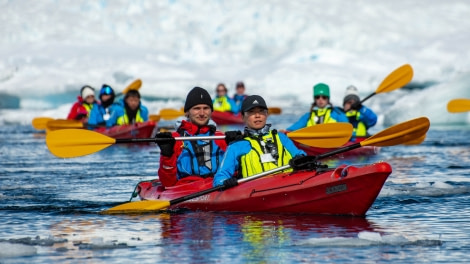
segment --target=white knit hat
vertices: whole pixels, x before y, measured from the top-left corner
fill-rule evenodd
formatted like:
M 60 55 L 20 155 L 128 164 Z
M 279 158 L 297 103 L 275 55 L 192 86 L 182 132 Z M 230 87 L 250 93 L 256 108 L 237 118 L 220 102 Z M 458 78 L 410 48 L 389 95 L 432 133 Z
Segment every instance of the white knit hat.
M 89 95 L 95 96 L 94 88 L 93 88 L 89 86 L 85 86 L 83 87 L 82 87 L 81 91 L 81 95 L 82 99 L 84 99 L 89 96 L 91 96 Z
M 345 96 L 352 95 L 350 94 L 354 95 L 359 96 L 359 94 L 358 90 L 355 86 L 351 85 L 346 88 Z

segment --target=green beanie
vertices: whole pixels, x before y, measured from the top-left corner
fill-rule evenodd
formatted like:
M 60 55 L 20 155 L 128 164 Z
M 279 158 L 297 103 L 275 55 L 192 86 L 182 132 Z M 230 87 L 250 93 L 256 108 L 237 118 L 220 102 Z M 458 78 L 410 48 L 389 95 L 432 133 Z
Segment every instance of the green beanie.
M 313 87 L 313 95 L 314 97 L 320 95 L 321 95 L 325 96 L 330 97 L 330 95 L 329 86 L 323 83 L 319 83 L 314 86 Z

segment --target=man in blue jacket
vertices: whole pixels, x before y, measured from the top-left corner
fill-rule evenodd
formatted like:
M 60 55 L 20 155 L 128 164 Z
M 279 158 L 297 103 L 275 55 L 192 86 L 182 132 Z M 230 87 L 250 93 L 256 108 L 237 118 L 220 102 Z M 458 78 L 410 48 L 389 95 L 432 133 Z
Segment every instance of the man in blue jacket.
M 246 126 L 243 135 L 238 131 L 229 131 L 225 133 L 226 137 L 226 141 L 230 144 L 225 154 L 221 165 L 214 177 L 213 185 L 218 186 L 223 185 L 227 188 L 237 185 L 237 178 L 243 178 L 251 176 L 289 164 L 289 161 L 294 157 L 307 155 L 303 151 L 298 149 L 290 139 L 284 133 L 277 133 L 277 130 L 271 128 L 271 124 L 266 124 L 268 113 L 268 108 L 263 98 L 258 95 L 251 95 L 244 100 L 241 108 L 242 116 Z M 285 171 L 290 171 L 290 168 Z

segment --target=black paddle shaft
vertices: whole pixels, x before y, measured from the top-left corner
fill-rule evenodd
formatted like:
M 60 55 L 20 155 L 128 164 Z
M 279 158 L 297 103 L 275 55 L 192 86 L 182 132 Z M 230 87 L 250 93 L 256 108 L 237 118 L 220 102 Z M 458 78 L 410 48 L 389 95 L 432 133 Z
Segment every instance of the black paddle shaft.
M 351 145 L 339 148 L 335 150 L 316 156 L 318 158 L 316 159 L 321 159 L 335 155 L 341 153 L 354 149 L 358 148 L 362 146 L 360 143 L 356 143 Z
M 166 141 L 171 139 L 169 138 L 128 138 L 124 139 L 116 139 L 115 143 L 140 143 L 149 142 Z M 195 140 L 209 140 L 224 139 L 226 135 L 221 135 L 217 136 L 202 136 L 182 137 L 174 137 L 174 140 L 179 141 L 190 140 L 194 141 Z

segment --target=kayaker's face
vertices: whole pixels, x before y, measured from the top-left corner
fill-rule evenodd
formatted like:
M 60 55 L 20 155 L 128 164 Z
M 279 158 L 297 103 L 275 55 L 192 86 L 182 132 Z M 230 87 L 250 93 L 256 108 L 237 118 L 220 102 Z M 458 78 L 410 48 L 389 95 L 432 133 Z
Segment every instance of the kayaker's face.
M 92 104 L 94 102 L 95 98 L 93 95 L 90 95 L 85 98 L 85 102 L 88 104 Z
M 241 86 L 237 86 L 239 87 L 236 87 L 236 93 L 240 95 L 243 95 L 245 92 L 245 87 Z
M 221 85 L 216 88 L 216 93 L 217 97 L 221 97 L 226 95 L 227 93 L 227 91 L 225 87 Z
M 318 95 L 314 97 L 315 103 L 319 108 L 323 108 L 326 107 L 329 102 L 329 98 L 326 96 L 320 95 Z
M 131 110 L 136 110 L 138 107 L 140 103 L 140 99 L 137 97 L 134 96 L 130 96 L 125 100 L 127 104 Z
M 104 94 L 100 96 L 100 98 L 102 102 L 106 102 L 110 99 L 111 99 L 112 96 L 107 94 Z
M 268 111 L 265 109 L 260 107 L 256 107 L 254 108 L 253 108 L 248 111 L 244 112 L 243 119 L 247 127 L 253 129 L 257 130 L 262 128 L 266 125 Z
M 205 104 L 198 104 L 189 109 L 186 113 L 187 118 L 194 124 L 198 126 L 202 126 L 207 125 L 211 117 L 211 115 L 212 111 L 209 105 Z

